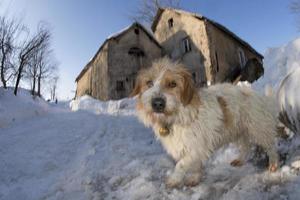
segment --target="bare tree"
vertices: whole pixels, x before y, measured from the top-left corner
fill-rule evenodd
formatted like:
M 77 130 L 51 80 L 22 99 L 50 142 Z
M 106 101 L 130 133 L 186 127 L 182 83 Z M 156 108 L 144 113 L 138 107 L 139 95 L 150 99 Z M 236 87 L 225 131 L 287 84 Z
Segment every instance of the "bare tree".
M 3 16 L 2 18 L 0 15 L 0 77 L 2 84 L 4 88 L 7 88 L 7 83 L 9 80 L 13 75 L 12 64 L 12 58 L 17 48 L 16 45 L 16 41 L 20 33 L 24 30 L 24 26 L 18 21 L 14 19 L 9 19 Z
M 20 47 L 19 53 L 18 54 L 16 70 L 16 79 L 14 91 L 14 94 L 17 95 L 18 89 L 20 82 L 21 79 L 23 75 L 24 70 L 29 64 L 32 59 L 33 56 L 42 48 L 49 43 L 51 34 L 50 33 L 49 29 L 43 26 L 39 26 L 38 29 L 37 33 L 28 39 L 25 40 Z
M 37 82 L 38 86 L 37 95 L 40 96 L 41 96 L 42 81 L 43 82 L 45 83 L 48 80 L 52 81 L 53 79 L 55 83 L 55 85 L 57 85 L 58 75 L 57 76 L 58 67 L 57 69 L 58 64 L 53 55 L 52 56 L 52 51 L 45 49 L 43 50 L 45 51 L 41 51 L 41 57 L 40 61 L 38 65 Z
M 290 4 L 290 10 L 292 13 L 296 15 L 297 25 L 298 23 L 297 27 L 298 25 L 298 30 L 300 30 L 300 24 L 299 26 L 300 22 L 300 0 L 293 0 Z
M 57 74 L 56 76 L 53 76 L 50 81 L 50 93 L 51 97 L 50 97 L 52 101 L 55 101 L 57 98 L 57 86 L 59 78 Z
M 43 45 L 32 57 L 25 71 L 25 75 L 29 82 L 31 86 L 31 91 L 32 95 L 36 95 L 41 96 L 42 84 L 48 81 L 48 79 L 52 79 L 53 76 L 56 76 L 56 73 L 58 64 L 52 53 L 51 49 L 50 51 L 48 45 Z
M 180 8 L 180 0 L 140 0 L 140 2 L 134 14 L 131 18 L 133 18 L 133 20 L 138 21 L 145 24 L 149 24 L 148 25 L 152 23 L 154 18 L 156 14 L 158 9 L 163 7 Z
M 290 10 L 293 12 L 299 13 L 300 11 L 300 0 L 293 0 L 290 5 Z
M 39 59 L 40 59 L 38 54 L 36 54 L 32 56 L 27 67 L 26 68 L 25 72 L 25 76 L 28 80 L 31 86 L 31 94 L 34 95 L 36 94 L 36 84 L 38 69 L 38 65 Z

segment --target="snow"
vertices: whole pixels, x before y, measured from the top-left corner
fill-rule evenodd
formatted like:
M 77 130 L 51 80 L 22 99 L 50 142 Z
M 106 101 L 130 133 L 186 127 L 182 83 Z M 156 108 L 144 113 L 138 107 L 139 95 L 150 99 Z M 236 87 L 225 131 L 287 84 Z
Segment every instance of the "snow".
M 281 80 L 283 80 L 286 75 L 298 68 L 300 68 L 300 38 L 298 38 L 280 47 L 274 48 L 270 48 L 265 52 L 264 57 L 264 70 L 265 68 L 264 76 L 257 81 L 253 85 L 255 89 L 262 90 L 268 85 L 276 91 L 278 90 Z
M 277 173 L 271 174 L 253 158 L 243 166 L 239 168 L 231 167 L 229 163 L 238 156 L 238 149 L 233 145 L 219 149 L 215 154 L 205 165 L 205 175 L 200 185 L 190 188 L 186 187 L 181 189 L 166 189 L 164 182 L 166 175 L 170 173 L 174 166 L 174 162 L 166 154 L 150 129 L 145 128 L 136 118 L 134 110 L 135 99 L 124 99 L 116 101 L 101 102 L 88 96 L 84 96 L 70 103 L 71 108 L 66 107 L 66 103 L 58 104 L 49 104 L 41 99 L 33 99 L 24 89 L 18 97 L 13 96 L 11 90 L 6 91 L 1 88 L 1 108 L 6 110 L 1 110 L 0 116 L 1 122 L 5 121 L 5 127 L 0 127 L 0 199 L 6 200 L 69 199 L 75 200 L 92 199 L 173 199 L 266 199 L 278 198 L 283 199 L 298 199 L 300 182 L 299 171 L 295 166 L 300 160 L 300 136 L 282 142 L 279 150 L 286 155 L 287 162 Z M 12 117 L 17 120 L 11 121 Z
M 79 98 L 72 101 L 71 100 L 70 106 L 73 111 L 82 110 L 84 110 L 97 114 L 103 113 L 101 114 L 121 115 L 132 115 L 134 114 L 135 100 L 133 99 L 127 98 L 119 100 L 113 101 L 102 102 L 95 99 L 87 95 L 83 95 L 85 96 L 79 97 Z
M 6 90 L 1 87 L 0 88 L 0 128 L 5 127 L 11 124 L 35 116 L 43 115 L 49 108 L 48 104 L 43 100 L 37 97 L 38 98 L 33 99 L 31 96 L 29 91 L 22 89 L 21 88 L 18 92 L 18 97 L 16 97 L 13 93 L 13 89 L 11 88 L 6 89 Z
M 280 169 L 275 173 L 269 173 L 266 169 L 267 158 L 260 151 L 254 148 L 247 162 L 244 166 L 237 168 L 232 167 L 229 163 L 238 156 L 238 150 L 233 144 L 219 149 L 205 165 L 205 174 L 200 184 L 195 187 L 185 187 L 181 189 L 166 189 L 164 182 L 166 175 L 171 173 L 174 163 L 161 146 L 150 129 L 146 128 L 136 119 L 134 107 L 136 100 L 131 98 L 114 101 L 101 102 L 88 96 L 84 96 L 70 102 L 64 102 L 56 104 L 46 102 L 40 98 L 33 99 L 27 90 L 21 89 L 18 96 L 14 96 L 12 89 L 5 90 L 0 87 L 0 200 L 68 200 L 129 199 L 171 199 L 178 200 L 219 199 L 233 200 L 238 199 L 251 200 L 276 199 L 299 200 L 300 192 L 300 134 L 290 134 L 289 139 L 278 139 L 278 150 L 283 161 Z M 299 81 L 300 38 L 281 47 L 268 50 L 265 56 L 265 66 L 266 70 L 264 78 L 260 81 L 251 85 L 245 82 L 238 83 L 242 87 L 253 87 L 263 92 L 266 87 L 271 95 L 271 89 L 275 92 L 282 87 L 283 94 L 278 95 L 280 104 L 292 116 L 296 116 L 293 112 L 299 108 L 299 93 L 297 89 Z M 293 73 L 286 80 L 280 88 L 280 81 L 289 73 Z M 291 104 L 293 109 L 287 110 Z
M 264 63 L 265 73 L 264 77 L 259 80 L 253 84 L 253 88 L 266 93 L 273 93 L 273 95 L 277 97 L 278 101 L 281 111 L 286 112 L 288 117 L 292 122 L 300 134 L 300 92 L 299 88 L 300 82 L 300 38 L 298 38 L 280 47 L 268 49 L 265 54 Z

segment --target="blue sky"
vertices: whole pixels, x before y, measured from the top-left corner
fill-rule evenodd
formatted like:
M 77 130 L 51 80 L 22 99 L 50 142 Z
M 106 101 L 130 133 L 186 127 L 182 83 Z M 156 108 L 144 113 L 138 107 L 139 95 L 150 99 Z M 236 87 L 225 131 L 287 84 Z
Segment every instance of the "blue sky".
M 60 78 L 58 94 L 60 98 L 71 98 L 74 96 L 75 86 L 74 80 L 84 66 L 95 53 L 103 41 L 111 34 L 127 26 L 132 22 L 129 16 L 135 9 L 140 0 L 36 0 L 0 0 L 0 13 L 22 18 L 32 31 L 35 31 L 37 24 L 41 19 L 50 23 L 53 31 L 53 46 L 56 56 L 60 63 Z M 206 16 L 224 25 L 239 36 L 248 42 L 256 49 L 263 54 L 267 48 L 279 46 L 299 36 L 299 33 L 297 29 L 296 18 L 289 10 L 290 0 L 192 0 L 182 0 L 181 3 L 182 8 L 188 11 L 196 12 Z

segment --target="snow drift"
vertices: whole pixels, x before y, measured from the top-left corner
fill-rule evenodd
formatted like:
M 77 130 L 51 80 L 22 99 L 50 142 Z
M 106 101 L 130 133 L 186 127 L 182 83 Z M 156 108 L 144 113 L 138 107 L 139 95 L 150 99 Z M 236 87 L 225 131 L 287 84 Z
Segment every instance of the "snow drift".
M 29 91 L 21 88 L 19 89 L 18 96 L 13 95 L 13 89 L 11 88 L 5 89 L 1 87 L 0 88 L 0 128 L 2 128 L 8 126 L 13 123 L 19 122 L 19 121 L 45 114 L 49 108 L 48 104 L 42 99 L 38 97 L 34 98 L 33 99 Z
M 112 101 L 102 102 L 91 97 L 87 95 L 80 97 L 72 101 L 71 100 L 70 106 L 73 111 L 82 110 L 88 111 L 97 114 L 103 114 L 122 115 L 131 115 L 135 112 L 134 111 L 135 100 L 131 98 L 127 98 L 119 100 Z
M 267 49 L 264 55 L 264 70 L 265 68 L 264 76 L 254 83 L 253 87 L 258 90 L 263 91 L 268 85 L 274 89 L 275 92 L 279 89 L 280 81 L 284 79 L 286 75 L 298 68 L 300 68 L 300 38 L 298 38 L 280 47 Z

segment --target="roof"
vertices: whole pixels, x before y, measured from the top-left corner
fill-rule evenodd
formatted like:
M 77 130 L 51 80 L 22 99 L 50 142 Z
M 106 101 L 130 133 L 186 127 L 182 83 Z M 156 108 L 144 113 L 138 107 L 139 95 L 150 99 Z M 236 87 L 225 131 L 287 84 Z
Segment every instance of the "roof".
M 80 79 L 89 68 L 96 58 L 108 41 L 120 38 L 121 37 L 131 30 L 132 28 L 136 28 L 137 27 L 144 31 L 151 41 L 152 40 L 159 48 L 163 48 L 161 46 L 154 37 L 153 34 L 140 24 L 136 22 L 133 23 L 133 24 L 123 29 L 118 32 L 111 35 L 104 41 L 96 53 L 85 66 L 76 78 L 75 81 L 76 83 Z
M 234 33 L 224 26 L 204 16 L 198 14 L 185 11 L 177 9 L 171 8 L 159 8 L 155 17 L 154 18 L 151 28 L 154 33 L 156 30 L 157 25 L 160 20 L 160 18 L 162 14 L 165 10 L 171 10 L 176 12 L 180 14 L 184 14 L 192 16 L 200 20 L 203 20 L 208 22 L 217 28 L 231 37 L 247 48 L 252 52 L 259 56 L 262 60 L 263 56 L 263 55 L 256 51 L 250 44 L 246 42 Z

